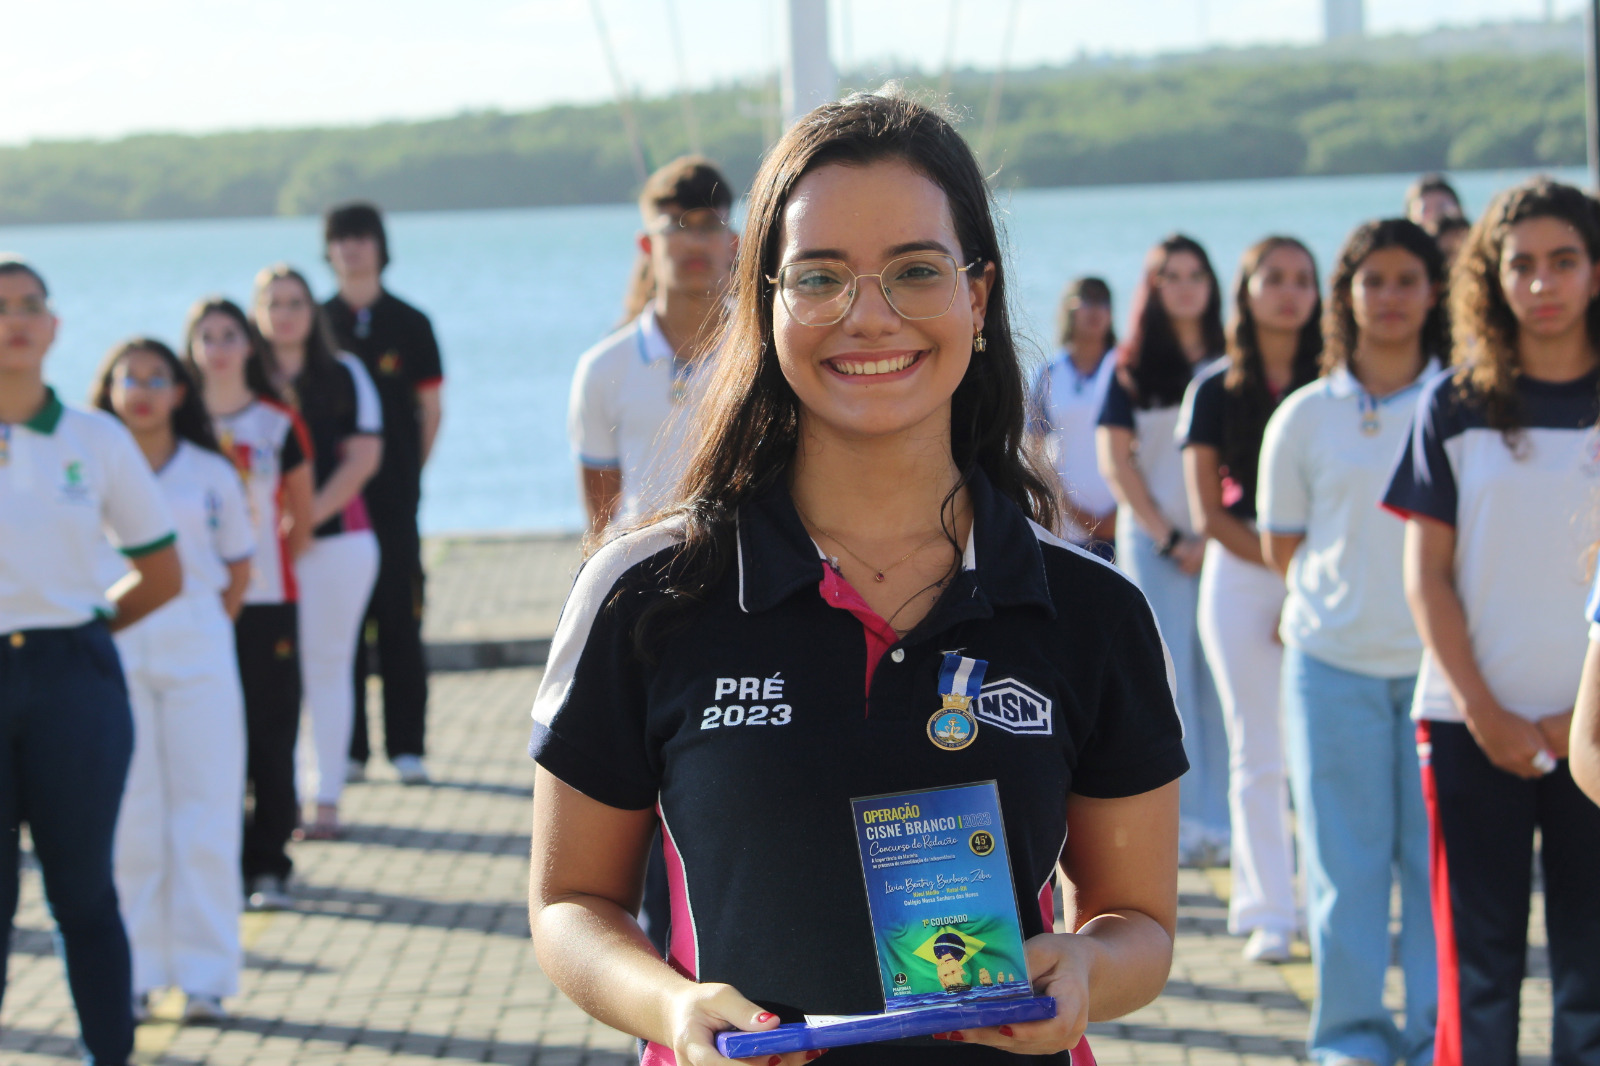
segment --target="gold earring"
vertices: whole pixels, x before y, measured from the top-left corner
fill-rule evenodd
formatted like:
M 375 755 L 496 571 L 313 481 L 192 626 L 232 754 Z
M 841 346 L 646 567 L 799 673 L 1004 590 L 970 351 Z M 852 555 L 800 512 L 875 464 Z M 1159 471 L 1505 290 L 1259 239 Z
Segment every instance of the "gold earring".
M 981 353 L 986 351 L 987 345 L 986 339 L 983 335 L 981 331 L 974 333 L 973 344 L 973 348 L 974 352 Z

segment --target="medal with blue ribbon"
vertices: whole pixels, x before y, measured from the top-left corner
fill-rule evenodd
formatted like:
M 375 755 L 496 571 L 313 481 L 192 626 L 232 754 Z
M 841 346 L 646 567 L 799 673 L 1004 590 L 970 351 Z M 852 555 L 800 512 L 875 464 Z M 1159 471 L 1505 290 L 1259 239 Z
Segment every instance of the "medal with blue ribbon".
M 970 745 L 976 737 L 978 722 L 972 706 L 980 692 L 988 664 L 985 660 L 968 658 L 951 651 L 945 654 L 940 674 L 941 708 L 930 718 L 927 728 L 929 739 L 937 746 L 946 750 L 960 750 Z

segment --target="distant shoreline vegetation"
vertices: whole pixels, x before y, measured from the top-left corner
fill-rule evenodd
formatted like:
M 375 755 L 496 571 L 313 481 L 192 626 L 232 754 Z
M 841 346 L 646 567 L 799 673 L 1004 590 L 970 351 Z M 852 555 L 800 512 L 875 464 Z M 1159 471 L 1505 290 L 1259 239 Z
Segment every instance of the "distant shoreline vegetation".
M 1462 56 L 1372 63 L 1338 58 L 1297 58 L 1286 52 L 1280 62 L 1175 65 L 1146 69 L 1017 71 L 1007 77 L 989 163 L 1003 187 L 1048 187 L 1368 173 L 1574 165 L 1585 161 L 1583 63 L 1570 55 Z M 0 224 L 315 214 L 343 198 L 371 198 L 391 210 L 449 210 L 626 202 L 639 185 L 616 105 L 555 107 L 525 114 L 472 113 L 439 120 L 353 128 L 136 136 L 113 142 L 42 142 L 0 149 Z M 741 86 L 696 93 L 693 100 L 704 149 L 744 190 L 765 148 L 762 88 Z M 680 100 L 665 97 L 635 104 L 649 162 L 656 165 L 688 149 Z M 971 73 L 956 76 L 950 93 L 970 140 L 978 141 L 989 88 L 989 76 Z M 932 91 L 935 80 L 912 76 L 908 86 Z

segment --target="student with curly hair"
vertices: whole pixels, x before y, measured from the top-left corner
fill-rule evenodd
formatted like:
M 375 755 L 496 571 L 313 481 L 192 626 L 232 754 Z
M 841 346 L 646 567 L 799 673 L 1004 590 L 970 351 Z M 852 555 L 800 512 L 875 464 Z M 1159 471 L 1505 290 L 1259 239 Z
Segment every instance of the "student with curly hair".
M 1405 517 L 1405 588 L 1425 649 L 1413 708 L 1423 752 L 1423 788 L 1430 816 L 1433 899 L 1439 963 L 1439 1016 L 1434 1060 L 1442 1065 L 1515 1062 L 1535 835 L 1539 837 L 1554 1006 L 1552 1058 L 1558 1064 L 1595 1062 L 1600 1051 L 1600 810 L 1576 787 L 1565 759 L 1574 698 L 1585 654 L 1583 631 L 1572 622 L 1584 607 L 1590 546 L 1596 539 L 1595 493 L 1600 489 L 1600 356 L 1600 209 L 1585 192 L 1541 177 L 1501 192 L 1474 228 L 1451 278 L 1456 371 L 1427 385 L 1384 504 Z

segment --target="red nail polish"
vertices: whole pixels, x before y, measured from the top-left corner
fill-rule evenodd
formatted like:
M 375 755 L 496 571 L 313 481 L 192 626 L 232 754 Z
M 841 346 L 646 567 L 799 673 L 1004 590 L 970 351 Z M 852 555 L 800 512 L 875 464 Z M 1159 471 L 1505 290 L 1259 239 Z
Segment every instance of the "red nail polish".
M 948 1039 L 948 1034 L 944 1033 L 932 1033 L 932 1038 L 936 1040 L 944 1040 Z
M 757 1024 L 763 1024 L 775 1017 L 774 1013 L 768 1012 L 762 1012 L 757 1015 L 755 1020 Z
M 1007 1024 L 1003 1024 L 998 1027 L 998 1033 L 1007 1037 L 1012 1037 L 1014 1033 L 1011 1026 Z
M 768 1061 L 768 1066 L 780 1066 L 782 1059 L 782 1055 L 773 1055 Z
M 821 1056 L 822 1052 L 821 1050 L 812 1049 L 806 1052 L 806 1061 L 812 1061 Z
M 964 1041 L 965 1037 L 961 1031 L 953 1031 L 949 1034 L 949 1038 L 956 1041 Z

